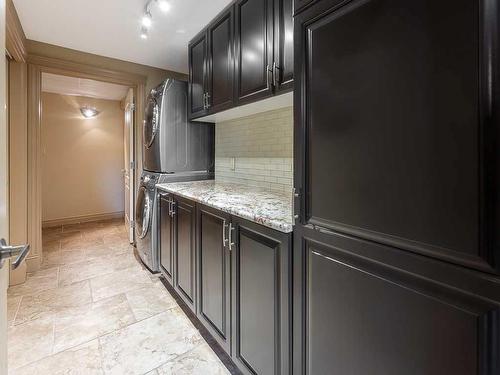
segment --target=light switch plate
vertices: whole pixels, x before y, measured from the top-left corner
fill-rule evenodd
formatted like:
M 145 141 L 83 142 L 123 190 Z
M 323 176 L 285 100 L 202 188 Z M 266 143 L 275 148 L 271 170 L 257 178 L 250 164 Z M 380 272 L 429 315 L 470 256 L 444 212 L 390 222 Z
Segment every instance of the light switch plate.
M 235 171 L 235 159 L 233 156 L 230 160 L 230 169 L 233 171 Z

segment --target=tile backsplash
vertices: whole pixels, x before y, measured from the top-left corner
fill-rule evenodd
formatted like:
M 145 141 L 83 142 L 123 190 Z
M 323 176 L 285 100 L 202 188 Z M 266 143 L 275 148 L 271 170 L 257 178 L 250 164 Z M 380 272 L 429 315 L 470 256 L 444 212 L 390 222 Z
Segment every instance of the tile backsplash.
M 266 188 L 273 190 L 289 192 L 293 185 L 293 107 L 288 107 L 216 124 L 215 167 L 216 179 L 220 181 L 239 183 Z

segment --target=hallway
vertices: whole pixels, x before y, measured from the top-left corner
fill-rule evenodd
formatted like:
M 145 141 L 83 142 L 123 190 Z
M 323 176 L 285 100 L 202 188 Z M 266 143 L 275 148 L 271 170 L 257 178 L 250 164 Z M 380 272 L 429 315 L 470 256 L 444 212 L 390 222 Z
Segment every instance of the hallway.
M 46 229 L 43 233 L 44 258 L 40 271 L 29 275 L 26 283 L 8 289 L 9 359 L 9 374 L 16 375 L 23 374 L 135 374 L 139 375 L 182 374 L 224 375 L 229 373 L 156 276 L 147 271 L 134 256 L 133 247 L 129 245 L 123 219 L 104 222 L 86 223 Z

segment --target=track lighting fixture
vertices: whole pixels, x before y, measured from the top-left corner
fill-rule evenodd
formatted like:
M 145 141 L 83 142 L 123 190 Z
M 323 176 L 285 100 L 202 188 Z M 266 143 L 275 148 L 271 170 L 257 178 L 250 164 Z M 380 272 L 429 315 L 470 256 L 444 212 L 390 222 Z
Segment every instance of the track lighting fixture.
M 148 30 L 151 28 L 153 21 L 151 9 L 151 5 L 153 2 L 156 3 L 158 7 L 162 12 L 167 13 L 171 9 L 171 5 L 170 1 L 166 0 L 148 0 L 145 5 L 143 15 L 141 21 L 142 26 L 141 29 L 140 36 L 143 40 L 148 38 Z
M 152 16 L 150 12 L 150 11 L 147 10 L 143 16 L 142 21 L 142 23 L 143 27 L 147 28 L 151 27 L 152 23 Z

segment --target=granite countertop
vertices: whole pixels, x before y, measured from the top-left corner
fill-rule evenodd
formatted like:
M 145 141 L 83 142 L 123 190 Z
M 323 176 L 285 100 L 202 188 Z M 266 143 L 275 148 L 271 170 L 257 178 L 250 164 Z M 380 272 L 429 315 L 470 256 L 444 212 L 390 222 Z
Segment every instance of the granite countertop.
M 157 188 L 195 201 L 228 213 L 285 233 L 290 233 L 293 231 L 292 208 L 291 194 L 280 192 L 271 191 L 259 188 L 233 183 L 227 183 L 211 180 L 207 181 L 199 181 L 158 184 Z

